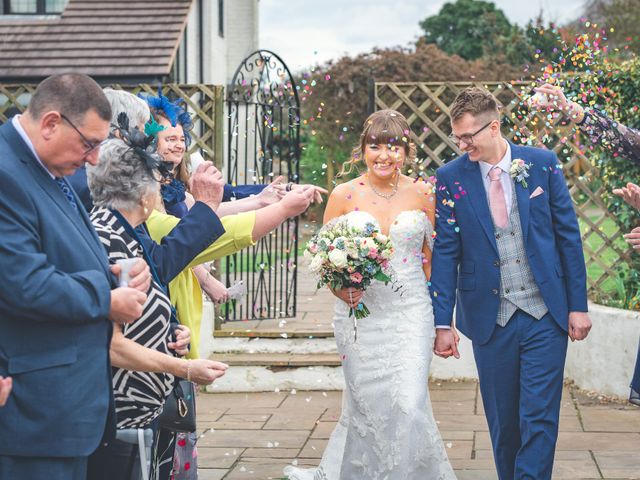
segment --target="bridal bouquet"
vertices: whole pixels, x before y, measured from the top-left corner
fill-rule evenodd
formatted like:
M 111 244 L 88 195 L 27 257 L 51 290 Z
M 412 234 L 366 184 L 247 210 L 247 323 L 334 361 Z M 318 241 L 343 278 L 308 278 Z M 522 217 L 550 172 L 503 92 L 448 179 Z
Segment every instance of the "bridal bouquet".
M 345 217 L 340 217 L 327 224 L 307 243 L 304 255 L 310 262 L 309 270 L 319 276 L 318 289 L 327 284 L 333 289 L 349 288 L 366 289 L 374 279 L 387 283 L 391 281 L 391 268 L 389 262 L 393 252 L 392 244 L 389 238 L 380 232 L 379 227 L 370 221 L 359 227 L 351 225 Z M 370 313 L 365 304 L 361 303 L 355 308 L 350 308 L 350 314 L 359 319 L 367 317 Z

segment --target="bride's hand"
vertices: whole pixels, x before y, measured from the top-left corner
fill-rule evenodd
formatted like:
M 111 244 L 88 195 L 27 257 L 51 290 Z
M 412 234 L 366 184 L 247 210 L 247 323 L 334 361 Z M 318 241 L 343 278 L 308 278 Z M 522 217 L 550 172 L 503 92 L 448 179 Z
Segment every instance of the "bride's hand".
M 360 290 L 352 287 L 348 287 L 350 288 L 336 289 L 338 290 L 330 289 L 334 295 L 343 301 L 348 305 L 354 309 L 360 302 L 364 293 L 364 290 Z

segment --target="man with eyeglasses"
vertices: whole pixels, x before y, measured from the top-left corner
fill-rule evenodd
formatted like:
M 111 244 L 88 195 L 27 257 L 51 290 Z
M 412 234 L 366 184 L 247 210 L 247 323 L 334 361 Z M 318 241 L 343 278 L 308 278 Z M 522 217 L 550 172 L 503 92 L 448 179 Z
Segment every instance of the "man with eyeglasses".
M 436 330 L 434 352 L 441 357 L 459 356 L 456 340 L 451 329 L 454 306 L 456 314 L 456 327 L 471 340 L 498 473 L 500 480 L 551 480 L 558 426 L 567 340 L 583 340 L 592 326 L 587 313 L 586 274 L 579 227 L 562 170 L 554 151 L 515 145 L 504 139 L 500 131 L 500 113 L 497 100 L 486 90 L 474 87 L 461 91 L 450 109 L 452 133 L 450 139 L 464 154 L 438 169 L 436 238 L 433 251 L 431 284 Z
M 0 479 L 85 479 L 87 456 L 96 449 L 107 427 L 115 427 L 109 419 L 113 409 L 109 349 L 113 322 L 130 323 L 140 317 L 151 277 L 148 266 L 141 260 L 132 268 L 129 286 L 118 288 L 116 278 L 119 267 L 110 268 L 107 257 L 86 213 L 64 177 L 86 163 L 96 164 L 100 146 L 109 132 L 110 107 L 99 86 L 86 75 L 67 74 L 49 77 L 37 87 L 24 114 L 14 117 L 0 128 L 0 326 L 0 378 L 11 378 L 12 391 L 0 413 Z

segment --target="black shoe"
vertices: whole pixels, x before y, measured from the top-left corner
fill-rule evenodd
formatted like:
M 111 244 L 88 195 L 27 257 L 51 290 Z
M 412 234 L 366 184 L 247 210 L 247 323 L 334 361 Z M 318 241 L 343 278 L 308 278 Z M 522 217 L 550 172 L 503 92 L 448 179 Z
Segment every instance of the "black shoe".
M 640 406 L 640 393 L 639 393 L 632 388 L 631 389 L 629 398 L 629 402 L 637 406 Z

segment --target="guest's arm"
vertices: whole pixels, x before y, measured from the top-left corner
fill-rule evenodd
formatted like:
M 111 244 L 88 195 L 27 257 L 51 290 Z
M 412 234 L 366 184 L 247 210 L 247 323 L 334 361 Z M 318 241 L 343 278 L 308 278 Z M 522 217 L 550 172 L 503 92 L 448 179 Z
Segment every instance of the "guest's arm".
M 221 220 L 226 232 L 216 241 L 202 250 L 187 266 L 191 267 L 218 259 L 236 252 L 253 244 L 273 230 L 288 218 L 303 213 L 309 205 L 313 192 L 300 190 L 289 192 L 280 202 L 258 210 L 224 217 Z M 153 239 L 158 240 L 169 234 L 178 223 L 178 218 L 154 211 L 146 222 Z
M 154 349 L 148 348 L 129 339 L 124 336 L 119 326 L 115 324 L 110 349 L 111 364 L 115 367 L 128 370 L 144 372 L 169 373 L 177 377 L 186 378 L 188 373 L 191 380 L 202 385 L 211 383 L 225 373 L 228 365 L 207 359 L 185 360 L 165 354 Z
M 196 202 L 184 217 L 166 235 L 162 236 L 159 243 L 154 243 L 143 225 L 136 229 L 142 243 L 152 259 L 161 282 L 166 285 L 188 265 L 196 255 L 204 250 L 222 236 L 225 231 L 222 223 L 215 212 L 218 208 L 222 197 L 223 183 L 221 174 L 208 162 L 201 164 L 193 175 L 190 182 L 190 188 Z
M 326 189 L 312 185 L 301 185 L 292 183 L 282 184 L 282 176 L 280 176 L 256 194 L 239 200 L 225 201 L 221 204 L 217 212 L 220 217 L 233 214 L 259 209 L 275 203 L 282 199 L 288 192 L 300 189 L 302 190 L 313 189 L 313 195 L 312 202 L 322 203 L 323 200 L 322 195 L 328 193 Z
M 589 139 L 593 146 L 597 146 L 605 148 L 612 152 L 614 156 L 620 156 L 636 162 L 640 162 L 640 131 L 627 127 L 612 119 L 602 112 L 594 109 L 586 109 L 577 103 L 566 99 L 562 88 L 550 84 L 546 84 L 534 89 L 538 92 L 547 96 L 548 103 L 539 107 L 548 108 L 564 112 L 571 122 L 575 123 Z

